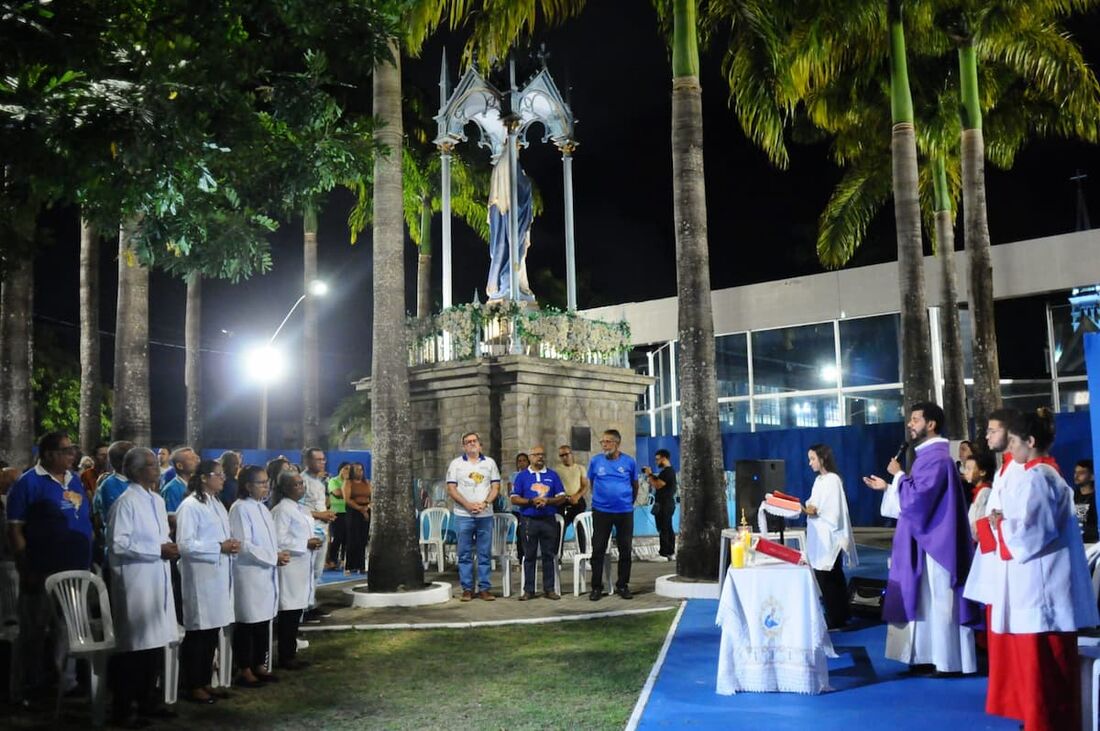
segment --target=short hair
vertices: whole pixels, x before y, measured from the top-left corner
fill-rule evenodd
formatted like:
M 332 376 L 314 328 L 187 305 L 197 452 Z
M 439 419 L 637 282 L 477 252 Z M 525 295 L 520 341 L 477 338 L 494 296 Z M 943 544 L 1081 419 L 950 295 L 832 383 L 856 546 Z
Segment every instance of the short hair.
M 120 440 L 112 443 L 108 448 L 108 461 L 112 469 L 117 473 L 123 473 L 123 463 L 125 455 L 135 446 L 132 441 L 124 440 Z
M 671 455 L 668 449 L 661 448 L 657 450 L 654 454 L 655 458 L 660 457 L 671 460 Z
M 1076 462 L 1075 467 L 1081 467 L 1088 470 L 1090 473 L 1094 473 L 1094 463 L 1092 459 L 1083 459 Z
M 318 447 L 307 447 L 301 450 L 301 456 L 303 463 L 310 458 L 313 452 L 321 452 L 323 457 L 324 451 Z
M 194 473 L 189 480 L 187 484 L 187 493 L 195 496 L 197 500 L 205 503 L 207 497 L 203 489 L 202 478 L 213 474 L 216 468 L 221 465 L 220 461 L 211 459 L 206 459 L 200 461 Z
M 98 442 L 93 448 L 92 452 L 94 453 L 101 449 L 108 449 L 109 445 L 103 442 Z
M 909 413 L 920 411 L 923 417 L 926 421 L 934 421 L 936 425 L 935 433 L 940 436 L 944 436 L 947 433 L 945 415 L 943 410 L 938 404 L 929 401 L 913 403 Z
M 270 503 L 273 507 L 286 498 L 290 498 L 289 490 L 295 478 L 302 479 L 299 471 L 295 468 L 289 466 L 280 472 L 272 489 L 272 495 Z
M 133 447 L 126 452 L 123 459 L 122 466 L 123 475 L 131 482 L 137 482 L 140 470 L 147 466 L 150 460 L 157 463 L 157 456 L 151 449 L 144 447 Z
M 979 445 L 976 445 L 967 461 L 974 461 L 979 471 L 991 480 L 996 475 L 996 461 L 993 452 L 987 448 Z
M 515 461 L 518 462 L 522 458 L 528 460 L 530 463 L 530 458 L 528 454 L 524 452 L 520 452 L 516 454 Z
M 244 465 L 238 473 L 238 499 L 244 499 L 249 497 L 248 484 L 255 480 L 256 476 L 266 474 L 264 467 L 257 465 Z
M 37 445 L 39 456 L 51 451 L 56 451 L 60 448 L 62 440 L 69 439 L 69 434 L 64 431 L 58 430 L 45 433 L 40 438 Z
M 1017 423 L 1009 426 L 1009 432 L 1025 440 L 1034 438 L 1036 450 L 1046 451 L 1054 441 L 1055 435 L 1055 427 L 1053 413 L 1048 407 L 1040 407 L 1033 412 L 1023 414 Z
M 468 437 L 473 436 L 477 438 L 480 443 L 480 435 L 475 431 L 470 431 L 463 434 L 460 441 L 461 443 L 465 443 L 465 442 Z
M 220 455 L 219 459 L 227 475 L 227 479 L 231 477 L 235 478 L 236 474 L 239 470 L 241 465 L 241 456 L 236 452 L 231 450 L 227 450 Z
M 1018 410 L 1010 407 L 1002 407 L 991 411 L 987 418 L 990 421 L 997 421 L 1007 426 L 1019 417 L 1020 413 Z
M 617 442 L 621 443 L 622 439 L 621 434 L 618 430 L 614 429 L 608 429 L 603 432 L 603 434 L 613 437 Z
M 195 452 L 195 450 L 189 446 L 184 445 L 178 447 L 171 452 L 170 458 L 170 463 L 174 468 L 181 461 L 184 453 L 189 452 Z

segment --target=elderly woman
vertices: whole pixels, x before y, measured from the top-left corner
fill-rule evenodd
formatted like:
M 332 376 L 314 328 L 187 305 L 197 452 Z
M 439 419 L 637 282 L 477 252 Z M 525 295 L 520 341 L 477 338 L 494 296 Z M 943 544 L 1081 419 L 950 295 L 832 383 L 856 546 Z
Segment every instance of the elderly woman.
M 127 488 L 114 503 L 106 539 L 111 575 L 111 594 L 117 654 L 112 657 L 110 677 L 113 693 L 113 713 L 116 724 L 133 727 L 146 725 L 143 719 L 171 717 L 175 714 L 155 701 L 155 683 L 162 665 L 162 648 L 179 639 L 169 562 L 179 556 L 177 545 L 170 540 L 165 503 L 158 493 L 160 471 L 156 456 L 150 449 L 135 447 L 127 452 L 123 460 L 123 473 L 129 481 Z
M 313 518 L 308 508 L 298 503 L 305 491 L 303 479 L 295 468 L 286 468 L 279 475 L 272 498 L 272 514 L 276 530 L 278 549 L 290 555 L 290 561 L 279 567 L 278 662 L 279 669 L 296 670 L 306 667 L 308 663 L 296 659 L 298 629 L 303 611 L 312 604 L 314 589 L 312 563 L 312 553 L 322 545 L 322 540 L 313 534 Z
M 278 679 L 264 670 L 268 646 L 268 624 L 276 615 L 278 603 L 277 566 L 284 565 L 289 561 L 289 555 L 278 551 L 274 523 L 270 512 L 263 502 L 269 491 L 269 481 L 263 467 L 250 465 L 243 467 L 238 476 L 239 494 L 229 513 L 231 536 L 241 542 L 233 573 L 235 626 L 233 642 L 235 655 L 240 674 L 236 684 L 243 687 L 256 687 Z
M 214 653 L 218 643 L 219 631 L 234 622 L 231 557 L 239 552 L 240 542 L 231 537 L 228 514 L 220 499 L 226 477 L 221 464 L 214 460 L 202 460 L 188 484 L 187 493 L 176 514 L 176 537 L 180 552 L 179 566 L 183 601 L 183 622 L 186 634 L 181 646 L 182 681 L 185 699 L 198 703 L 214 703 L 216 694 L 210 687 Z

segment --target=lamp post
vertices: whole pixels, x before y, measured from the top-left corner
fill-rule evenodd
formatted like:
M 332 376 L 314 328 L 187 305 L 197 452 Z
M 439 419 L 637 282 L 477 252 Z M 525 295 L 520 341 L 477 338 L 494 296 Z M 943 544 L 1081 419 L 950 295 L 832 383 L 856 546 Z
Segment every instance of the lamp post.
M 246 355 L 246 365 L 251 376 L 261 383 L 261 404 L 257 445 L 258 449 L 267 449 L 268 399 L 268 387 L 281 376 L 285 365 L 282 355 L 274 346 L 276 339 L 292 315 L 308 296 L 321 297 L 327 294 L 328 288 L 326 283 L 320 280 L 313 280 L 309 285 L 308 290 L 299 297 L 286 314 L 265 345 L 255 348 Z

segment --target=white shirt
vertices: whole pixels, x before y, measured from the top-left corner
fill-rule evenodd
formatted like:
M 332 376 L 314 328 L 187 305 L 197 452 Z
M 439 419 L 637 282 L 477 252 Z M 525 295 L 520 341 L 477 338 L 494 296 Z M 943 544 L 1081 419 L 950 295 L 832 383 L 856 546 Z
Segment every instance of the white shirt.
M 327 510 L 327 485 L 325 481 L 304 471 L 301 475 L 306 490 L 300 503 L 311 512 L 323 512 Z M 324 538 L 328 530 L 328 523 L 321 520 L 313 520 L 314 534 L 318 537 Z
M 1004 566 L 996 551 L 983 554 L 979 547 L 975 552 L 964 590 L 964 595 L 967 599 L 988 605 L 993 604 L 994 587 L 1003 583 Z M 1001 497 L 1005 485 L 1023 475 L 1023 464 L 1015 462 L 1006 452 L 1007 461 L 996 473 L 986 501 L 977 517 L 985 517 L 995 510 L 1002 510 Z
M 460 495 L 468 502 L 487 502 L 486 508 L 473 516 L 460 505 L 456 503 L 453 509 L 455 516 L 482 518 L 490 517 L 494 514 L 488 499 L 493 482 L 500 483 L 501 477 L 498 467 L 492 458 L 481 456 L 476 460 L 470 460 L 464 454 L 451 462 L 447 472 L 446 480 L 448 484 L 455 484 Z
M 842 549 L 847 555 L 847 566 L 858 566 L 858 558 L 845 493 L 839 476 L 834 473 L 826 473 L 816 478 L 806 504 L 817 508 L 816 516 L 807 516 L 807 557 L 814 570 L 830 571 Z
M 306 545 L 313 536 L 313 521 L 307 507 L 285 497 L 272 510 L 278 550 L 290 552 L 291 558 L 287 564 L 278 568 L 279 590 L 279 611 L 305 609 L 312 604 L 314 589 L 311 551 Z
M 277 612 L 278 588 L 276 572 L 277 558 L 276 532 L 270 510 L 263 504 L 251 498 L 234 501 L 229 513 L 231 536 L 241 542 L 240 552 L 234 562 L 234 609 L 236 622 L 251 624 L 267 621 L 273 618 Z
M 106 539 L 112 580 L 110 590 L 117 649 L 124 652 L 158 648 L 179 640 L 169 562 L 161 557 L 161 546 L 170 541 L 165 503 L 158 494 L 146 490 L 135 482 L 112 505 Z
M 200 501 L 193 493 L 183 500 L 176 513 L 176 533 L 180 554 L 179 564 L 183 606 L 183 623 L 186 630 L 204 630 L 224 627 L 234 622 L 231 557 L 221 552 L 221 544 L 231 537 L 228 513 L 217 496 L 207 495 L 205 501 Z

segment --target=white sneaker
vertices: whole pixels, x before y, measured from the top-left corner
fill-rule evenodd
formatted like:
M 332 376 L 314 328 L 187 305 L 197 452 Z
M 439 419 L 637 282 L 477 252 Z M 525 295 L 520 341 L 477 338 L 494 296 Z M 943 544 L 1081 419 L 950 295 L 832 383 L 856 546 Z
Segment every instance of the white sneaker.
M 297 650 L 304 650 L 308 648 L 310 644 L 308 640 L 298 639 L 296 640 Z

